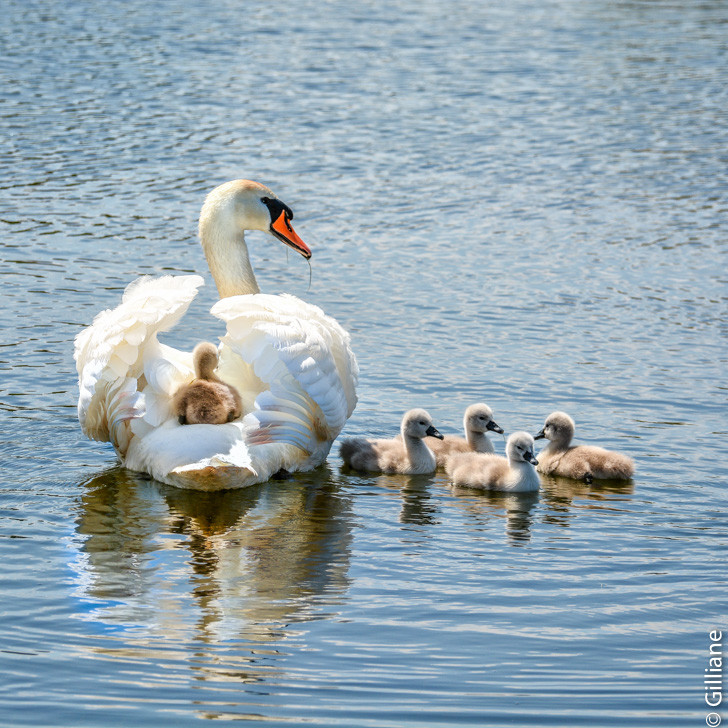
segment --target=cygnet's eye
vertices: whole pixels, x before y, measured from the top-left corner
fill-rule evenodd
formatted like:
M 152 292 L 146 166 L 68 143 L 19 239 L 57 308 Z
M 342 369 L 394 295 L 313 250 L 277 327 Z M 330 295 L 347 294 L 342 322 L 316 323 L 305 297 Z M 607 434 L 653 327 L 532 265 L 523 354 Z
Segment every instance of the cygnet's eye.
M 427 423 L 424 421 L 420 421 L 419 423 L 420 425 L 425 426 Z

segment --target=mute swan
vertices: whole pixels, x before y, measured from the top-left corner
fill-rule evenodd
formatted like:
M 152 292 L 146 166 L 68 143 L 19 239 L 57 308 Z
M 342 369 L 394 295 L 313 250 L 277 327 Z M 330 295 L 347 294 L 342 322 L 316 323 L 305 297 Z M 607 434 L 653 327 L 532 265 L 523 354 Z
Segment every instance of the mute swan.
M 219 425 L 196 424 L 180 426 L 171 408 L 173 392 L 193 379 L 191 355 L 160 343 L 156 335 L 169 329 L 182 317 L 203 281 L 199 275 L 142 278 L 129 285 L 118 308 L 100 313 L 75 339 L 75 356 L 79 378 L 78 416 L 84 433 L 92 439 L 111 442 L 124 466 L 176 486 L 209 490 L 243 486 L 265 481 L 279 471 L 309 470 L 323 462 L 356 403 L 355 388 L 358 370 L 346 331 L 318 308 L 290 295 L 261 295 L 249 258 L 243 230 L 266 231 L 309 259 L 312 253 L 291 226 L 292 212 L 269 188 L 249 180 L 235 180 L 218 186 L 207 197 L 200 213 L 199 230 L 201 243 L 221 299 L 210 311 L 227 325 L 220 349 L 219 378 L 239 391 L 246 414 L 241 420 Z
M 435 456 L 422 439 L 427 436 L 442 438 L 441 434 L 434 428 L 430 415 L 423 409 L 413 409 L 404 414 L 401 425 L 401 439 L 386 439 L 373 440 L 358 438 L 344 440 L 340 447 L 340 454 L 346 465 L 356 470 L 374 472 L 409 474 L 424 474 L 433 473 L 436 468 Z
M 634 472 L 634 463 L 629 457 L 600 447 L 583 445 L 569 446 L 575 431 L 575 421 L 566 413 L 556 411 L 547 416 L 543 429 L 534 436 L 535 440 L 545 438 L 551 442 L 539 453 L 539 471 L 545 474 L 558 475 L 592 483 L 593 479 L 630 479 Z
M 242 414 L 242 400 L 236 389 L 221 381 L 214 371 L 218 363 L 217 348 L 210 342 L 202 342 L 195 347 L 192 354 L 193 366 L 196 376 L 192 383 L 181 386 L 173 396 L 172 409 L 181 424 L 220 424 L 238 419 Z
M 446 472 L 456 486 L 510 492 L 533 492 L 539 490 L 540 480 L 533 466 L 537 463 L 534 453 L 534 439 L 529 433 L 520 431 L 510 435 L 506 444 L 506 458 L 494 455 L 475 453 L 461 453 L 453 455 L 447 461 Z
M 435 454 L 438 468 L 444 468 L 448 457 L 456 453 L 476 452 L 483 453 L 495 453 L 494 448 L 486 433 L 490 431 L 503 434 L 503 429 L 494 422 L 492 410 L 486 404 L 478 403 L 468 407 L 464 413 L 463 425 L 466 437 L 446 436 L 441 440 L 429 437 L 424 441 Z

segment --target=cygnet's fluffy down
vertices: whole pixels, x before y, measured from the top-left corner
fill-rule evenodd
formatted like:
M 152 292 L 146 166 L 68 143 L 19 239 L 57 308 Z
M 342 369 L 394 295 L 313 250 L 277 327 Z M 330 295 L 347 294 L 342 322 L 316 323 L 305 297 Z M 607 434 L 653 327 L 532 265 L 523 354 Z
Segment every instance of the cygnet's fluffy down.
M 356 470 L 362 471 L 407 474 L 426 474 L 434 472 L 436 468 L 436 462 L 434 454 L 424 442 L 425 437 L 443 438 L 434 427 L 430 415 L 423 409 L 412 409 L 404 415 L 401 425 L 401 439 L 381 439 L 375 440 L 360 438 L 347 439 L 341 443 L 340 454 L 345 464 Z
M 454 485 L 480 489 L 510 492 L 533 492 L 539 489 L 540 481 L 534 466 L 537 462 L 534 453 L 534 439 L 529 433 L 520 431 L 511 434 L 507 440 L 506 449 L 507 458 L 490 454 L 472 453 L 461 453 L 452 455 L 446 462 L 446 471 Z
M 454 436 L 446 436 L 441 440 L 429 437 L 424 440 L 427 446 L 434 452 L 438 468 L 444 468 L 448 458 L 454 454 L 472 452 L 493 454 L 495 450 L 486 433 L 490 431 L 503 434 L 503 429 L 493 421 L 493 413 L 490 407 L 482 403 L 470 405 L 466 410 L 463 419 L 465 438 Z
M 221 381 L 214 372 L 218 362 L 217 348 L 211 343 L 202 341 L 193 351 L 193 360 L 196 376 L 194 381 L 179 388 L 175 393 L 172 403 L 172 409 L 181 424 L 221 424 L 235 420 L 242 415 L 242 401 L 237 389 Z
M 535 439 L 547 438 L 550 442 L 538 455 L 538 470 L 545 474 L 555 475 L 592 482 L 593 479 L 630 479 L 634 473 L 634 463 L 630 458 L 622 454 L 599 447 L 582 445 L 570 446 L 575 430 L 575 423 L 569 415 L 563 412 L 554 412 L 547 417 L 543 429 L 535 435 Z

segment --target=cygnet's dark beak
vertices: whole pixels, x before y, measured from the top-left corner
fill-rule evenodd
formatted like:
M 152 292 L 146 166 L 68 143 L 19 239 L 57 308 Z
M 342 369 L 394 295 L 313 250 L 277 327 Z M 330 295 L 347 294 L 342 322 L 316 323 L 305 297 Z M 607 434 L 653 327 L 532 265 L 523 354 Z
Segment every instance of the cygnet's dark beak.
M 425 435 L 434 437 L 438 439 L 443 440 L 444 439 L 443 435 L 433 426 L 431 425 L 427 428 L 426 433 L 427 434 Z
M 503 428 L 502 428 L 493 421 L 492 420 L 487 424 L 486 428 L 487 430 L 495 432 L 501 434 L 505 433 L 504 432 Z
M 534 465 L 538 465 L 538 461 L 535 457 L 533 453 L 525 453 L 524 456 L 527 461 Z
M 536 440 L 545 438 L 545 434 L 543 429 L 540 430 L 540 431 L 533 436 L 535 441 Z

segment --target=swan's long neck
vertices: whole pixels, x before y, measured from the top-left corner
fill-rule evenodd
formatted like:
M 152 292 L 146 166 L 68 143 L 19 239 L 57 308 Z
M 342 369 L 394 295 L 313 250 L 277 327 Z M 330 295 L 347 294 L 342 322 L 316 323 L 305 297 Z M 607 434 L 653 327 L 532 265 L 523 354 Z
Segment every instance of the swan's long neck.
M 222 206 L 217 206 L 210 210 L 203 210 L 199 225 L 200 240 L 212 275 L 221 298 L 238 295 L 259 293 L 260 291 L 251 265 L 243 231 L 237 225 L 231 208 Z

